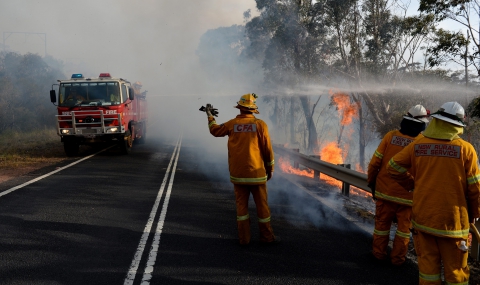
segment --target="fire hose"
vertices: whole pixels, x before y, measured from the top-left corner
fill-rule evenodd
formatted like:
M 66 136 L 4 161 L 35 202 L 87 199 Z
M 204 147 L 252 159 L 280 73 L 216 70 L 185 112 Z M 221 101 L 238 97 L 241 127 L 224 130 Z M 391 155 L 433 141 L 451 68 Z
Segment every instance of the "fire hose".
M 474 224 L 475 223 L 470 223 L 470 230 L 475 236 L 478 242 L 480 243 L 480 234 L 478 230 Z

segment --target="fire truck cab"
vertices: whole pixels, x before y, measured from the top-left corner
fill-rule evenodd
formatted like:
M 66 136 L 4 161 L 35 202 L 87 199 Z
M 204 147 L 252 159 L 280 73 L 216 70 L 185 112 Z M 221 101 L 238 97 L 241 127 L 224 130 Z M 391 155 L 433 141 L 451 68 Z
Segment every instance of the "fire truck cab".
M 133 84 L 123 78 L 114 78 L 108 73 L 101 73 L 98 78 L 86 78 L 81 74 L 73 74 L 70 79 L 58 81 L 58 97 L 53 87 L 49 94 L 52 103 L 57 103 L 57 133 L 61 138 L 67 156 L 77 156 L 80 145 L 88 145 L 100 143 L 117 143 L 123 153 L 128 154 L 134 142 L 144 144 L 146 136 L 147 114 L 146 91 L 140 92 L 141 84 L 137 82 Z

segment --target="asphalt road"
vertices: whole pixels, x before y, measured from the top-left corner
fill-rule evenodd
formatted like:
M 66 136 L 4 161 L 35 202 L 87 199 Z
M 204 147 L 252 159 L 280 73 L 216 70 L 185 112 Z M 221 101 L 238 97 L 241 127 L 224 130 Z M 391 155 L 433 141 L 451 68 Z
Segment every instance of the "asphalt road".
M 418 271 L 416 265 L 408 261 L 402 268 L 374 263 L 370 257 L 371 235 L 310 196 L 284 178 L 278 170 L 268 184 L 273 230 L 283 240 L 278 245 L 262 246 L 258 241 L 258 229 L 253 201 L 250 206 L 252 221 L 252 245 L 241 248 L 237 243 L 236 219 L 233 188 L 229 181 L 226 157 L 219 157 L 205 150 L 193 139 L 175 138 L 150 140 L 144 145 L 137 145 L 130 155 L 122 155 L 114 148 L 89 157 L 95 151 L 85 148 L 81 156 L 0 184 L 0 284 L 295 284 L 418 284 Z M 41 176 L 45 177 L 8 193 L 4 192 Z M 86 159 L 73 165 L 67 166 L 82 158 Z

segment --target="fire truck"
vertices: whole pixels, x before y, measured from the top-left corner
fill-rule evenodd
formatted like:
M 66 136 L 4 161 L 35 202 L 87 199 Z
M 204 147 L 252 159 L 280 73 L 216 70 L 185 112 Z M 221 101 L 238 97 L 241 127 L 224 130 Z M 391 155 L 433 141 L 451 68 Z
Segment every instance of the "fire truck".
M 144 143 L 146 138 L 147 116 L 146 91 L 141 92 L 141 83 L 137 81 L 133 84 L 125 79 L 112 77 L 109 73 L 101 73 L 98 78 L 86 78 L 81 74 L 73 74 L 69 80 L 57 80 L 59 84 L 53 84 L 50 93 L 51 102 L 57 106 L 57 133 L 61 138 L 67 156 L 74 156 L 78 155 L 80 145 L 92 145 L 100 143 L 115 143 L 119 146 L 122 153 L 129 154 L 134 143 Z M 53 86 L 58 86 L 58 98 L 55 90 Z

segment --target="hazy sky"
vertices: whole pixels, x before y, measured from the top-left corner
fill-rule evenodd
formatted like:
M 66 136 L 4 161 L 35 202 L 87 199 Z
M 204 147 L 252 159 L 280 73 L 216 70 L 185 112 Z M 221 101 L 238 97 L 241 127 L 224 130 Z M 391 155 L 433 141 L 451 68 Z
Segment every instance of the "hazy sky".
M 208 90 L 208 86 L 202 86 L 203 82 L 195 53 L 201 35 L 210 29 L 237 24 L 243 24 L 243 12 L 249 9 L 255 11 L 255 0 L 145 0 L 141 1 L 123 0 L 37 0 L 0 0 L 0 30 L 3 36 L 2 40 L 9 49 L 20 53 L 33 52 L 43 56 L 45 52 L 44 32 L 46 36 L 46 52 L 55 58 L 63 60 L 67 67 L 75 67 L 66 72 L 83 73 L 87 76 L 97 76 L 102 72 L 109 72 L 114 76 L 125 78 L 131 81 L 141 81 L 146 89 L 155 91 L 158 95 L 187 94 Z M 22 33 L 42 33 L 42 35 L 26 34 Z M 154 96 L 154 92 L 148 94 Z
M 23 54 L 27 52 L 45 54 L 45 33 L 46 35 L 46 52 L 55 58 L 63 60 L 68 77 L 72 73 L 82 73 L 89 77 L 97 76 L 102 72 L 110 72 L 112 76 L 125 78 L 131 81 L 141 81 L 150 96 L 181 95 L 192 95 L 196 96 L 216 93 L 205 78 L 195 53 L 200 38 L 207 30 L 239 24 L 244 24 L 243 13 L 250 8 L 256 16 L 255 0 L 145 0 L 141 1 L 121 0 L 0 0 L 0 31 L 2 35 L 1 48 L 4 43 L 9 49 Z M 415 13 L 418 8 L 418 0 L 404 0 L 410 3 L 409 13 Z M 233 87 L 226 92 L 231 94 L 252 92 L 245 83 L 245 90 L 237 91 L 238 87 Z M 223 82 L 220 77 L 217 82 Z M 232 84 L 226 83 L 227 87 Z

